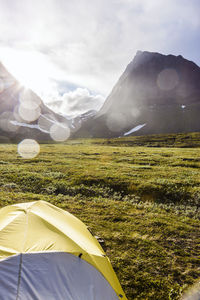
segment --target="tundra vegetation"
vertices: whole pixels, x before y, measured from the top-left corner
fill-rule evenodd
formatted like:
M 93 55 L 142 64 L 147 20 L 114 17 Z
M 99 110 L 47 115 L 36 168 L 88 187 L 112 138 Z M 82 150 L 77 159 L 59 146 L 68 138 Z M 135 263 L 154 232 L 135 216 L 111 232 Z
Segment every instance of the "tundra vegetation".
M 136 299 L 167 299 L 179 299 L 186 290 L 199 280 L 200 273 L 200 149 L 200 134 L 191 134 L 136 137 L 108 140 L 97 139 L 85 140 L 70 140 L 62 144 L 42 144 L 40 153 L 36 158 L 29 160 L 21 158 L 17 152 L 17 144 L 0 144 L 0 207 L 20 202 L 43 200 L 48 201 L 53 204 L 72 213 L 79 218 L 88 226 L 92 233 L 104 239 L 107 253 L 129 300 Z

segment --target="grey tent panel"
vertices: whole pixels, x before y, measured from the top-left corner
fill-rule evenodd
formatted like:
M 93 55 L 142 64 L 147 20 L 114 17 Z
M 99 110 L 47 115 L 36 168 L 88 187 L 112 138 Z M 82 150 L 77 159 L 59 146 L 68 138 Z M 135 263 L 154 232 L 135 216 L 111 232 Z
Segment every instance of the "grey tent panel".
M 17 291 L 19 276 L 20 255 L 16 256 L 13 256 L 0 262 L 0 300 L 16 300 Z
M 118 300 L 118 297 L 113 289 L 99 271 L 82 259 L 71 254 L 60 252 L 42 252 L 44 253 L 26 254 L 14 256 L 0 262 L 0 299 L 13 300 Z

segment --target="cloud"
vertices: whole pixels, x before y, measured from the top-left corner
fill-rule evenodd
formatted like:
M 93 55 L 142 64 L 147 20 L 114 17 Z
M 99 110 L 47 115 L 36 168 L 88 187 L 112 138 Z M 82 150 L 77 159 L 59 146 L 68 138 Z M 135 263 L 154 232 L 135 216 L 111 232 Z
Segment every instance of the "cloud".
M 0 15 L 1 23 L 0 34 L 1 46 L 9 47 L 42 53 L 54 67 L 54 72 L 49 76 L 56 80 L 63 80 L 99 93 L 107 95 L 127 65 L 133 58 L 137 50 L 145 50 L 177 55 L 181 54 L 187 58 L 200 64 L 199 55 L 200 21 L 200 6 L 198 0 L 126 0 L 76 0 L 72 1 L 60 0 L 34 0 L 9 1 L 0 0 Z
M 50 108 L 51 108 L 63 114 L 67 115 L 71 117 L 74 117 L 84 113 L 90 110 L 94 110 L 98 111 L 101 107 L 105 99 L 103 96 L 99 95 L 94 95 L 89 92 L 90 91 L 85 88 L 77 88 L 76 90 L 69 92 L 65 93 L 61 96 L 56 97 L 48 104 Z

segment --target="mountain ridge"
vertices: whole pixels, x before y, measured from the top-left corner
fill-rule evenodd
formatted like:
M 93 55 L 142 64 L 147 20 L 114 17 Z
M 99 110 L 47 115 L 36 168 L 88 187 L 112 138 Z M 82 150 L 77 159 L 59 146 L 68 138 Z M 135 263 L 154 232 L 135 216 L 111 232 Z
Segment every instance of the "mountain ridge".
M 0 61 L 0 142 L 18 142 L 25 138 L 35 139 L 40 142 L 53 141 L 57 141 L 59 142 L 64 141 L 69 138 L 71 134 L 81 127 L 82 124 L 91 116 L 97 113 L 93 111 L 89 111 L 75 118 L 57 113 L 47 106 L 39 96 L 30 89 L 26 88 L 18 82 Z
M 87 132 L 88 136 L 99 137 L 113 137 L 122 136 L 133 128 L 140 125 L 140 129 L 130 134 L 136 135 L 140 134 L 143 135 L 148 134 L 185 132 L 200 131 L 200 124 L 198 114 L 200 110 L 200 69 L 195 63 L 188 60 L 179 55 L 166 55 L 154 52 L 143 51 L 138 51 L 136 55 L 126 68 L 113 88 L 102 107 L 94 119 L 89 121 L 84 125 L 83 132 Z M 82 135 L 80 130 L 77 135 Z M 146 124 L 145 126 L 141 127 L 142 124 Z
M 0 141 L 17 141 L 27 138 L 33 138 L 39 141 L 63 141 L 70 137 L 100 137 L 105 138 L 125 136 L 189 132 L 200 132 L 200 123 L 199 119 L 200 107 L 200 70 L 199 66 L 180 55 L 166 55 L 155 52 L 143 51 L 138 51 L 133 59 L 127 66 L 99 111 L 89 111 L 77 117 L 73 118 L 60 114 L 56 113 L 43 103 L 42 99 L 29 89 L 24 88 L 5 68 L 0 62 Z M 57 140 L 54 134 L 52 136 L 52 128 L 59 136 Z

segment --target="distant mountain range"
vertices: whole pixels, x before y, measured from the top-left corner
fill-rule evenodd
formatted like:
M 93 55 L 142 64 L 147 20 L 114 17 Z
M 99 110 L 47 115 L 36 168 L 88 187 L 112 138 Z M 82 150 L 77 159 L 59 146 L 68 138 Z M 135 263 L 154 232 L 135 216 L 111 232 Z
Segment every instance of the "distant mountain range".
M 57 141 L 63 141 L 73 134 L 73 132 L 80 128 L 85 121 L 97 113 L 94 111 L 90 111 L 78 117 L 74 118 L 56 113 L 44 104 L 42 100 L 31 90 L 24 87 L 8 72 L 4 66 L 0 62 L 0 142 L 17 142 L 23 139 L 28 138 L 36 139 L 38 141 L 48 141 L 52 140 Z
M 108 97 L 99 112 L 91 110 L 75 118 L 68 116 L 56 113 L 44 104 L 42 100 L 32 91 L 23 87 L 5 68 L 1 63 L 0 66 L 0 141 L 10 142 L 11 141 L 19 141 L 25 138 L 33 138 L 39 141 L 46 141 L 50 140 L 59 141 L 63 141 L 70 137 L 119 137 L 133 135 L 141 135 L 163 133 L 200 132 L 200 68 L 194 63 L 185 59 L 181 56 L 167 55 L 144 51 L 138 51 L 134 58 L 127 67 Z
M 93 119 L 88 120 L 76 134 L 76 136 L 105 137 L 115 137 L 131 135 L 141 135 L 163 133 L 171 133 L 200 131 L 200 68 L 194 63 L 185 59 L 181 56 L 167 55 L 144 51 L 138 51 L 134 58 L 127 67 L 103 105 L 101 109 Z

